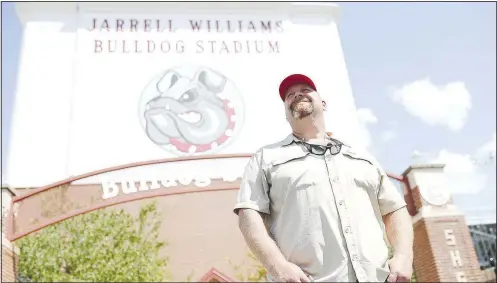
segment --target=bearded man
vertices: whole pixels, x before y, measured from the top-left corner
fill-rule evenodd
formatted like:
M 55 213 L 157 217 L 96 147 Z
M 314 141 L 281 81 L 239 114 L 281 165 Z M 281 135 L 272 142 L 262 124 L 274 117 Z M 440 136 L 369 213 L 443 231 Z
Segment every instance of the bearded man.
M 407 211 L 405 201 L 376 160 L 364 150 L 358 150 L 338 140 L 325 131 L 324 111 L 326 111 L 326 103 L 319 94 L 313 81 L 305 75 L 295 74 L 287 77 L 280 84 L 279 93 L 285 107 L 286 117 L 293 131 L 281 142 L 263 147 L 253 155 L 246 166 L 234 210 L 239 215 L 239 226 L 249 247 L 267 270 L 269 280 L 277 282 L 377 282 L 407 282 L 411 279 L 413 258 L 413 232 L 411 218 Z M 385 233 L 394 251 L 393 258 L 388 260 L 388 248 Z

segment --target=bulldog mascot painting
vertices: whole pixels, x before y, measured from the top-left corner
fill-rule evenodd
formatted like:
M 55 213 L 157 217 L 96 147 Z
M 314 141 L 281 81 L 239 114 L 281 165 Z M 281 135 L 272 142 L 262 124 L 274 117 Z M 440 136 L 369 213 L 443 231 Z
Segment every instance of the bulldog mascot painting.
M 228 81 L 225 76 L 209 68 L 203 67 L 197 69 L 192 77 L 185 76 L 174 69 L 169 69 L 153 81 L 151 87 L 155 87 L 155 96 L 145 101 L 144 111 L 142 112 L 145 122 L 145 132 L 151 141 L 169 151 L 173 151 L 182 155 L 191 155 L 197 153 L 206 153 L 222 145 L 233 135 L 238 114 L 230 100 L 231 96 L 224 93 Z

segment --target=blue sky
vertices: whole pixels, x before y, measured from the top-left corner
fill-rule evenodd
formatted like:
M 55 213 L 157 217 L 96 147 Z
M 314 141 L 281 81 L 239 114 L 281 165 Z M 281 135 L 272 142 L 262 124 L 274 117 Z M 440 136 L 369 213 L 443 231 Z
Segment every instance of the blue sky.
M 456 204 L 468 213 L 469 218 L 495 219 L 496 194 L 495 161 L 480 165 L 473 165 L 472 160 L 482 161 L 490 154 L 495 154 L 496 104 L 496 16 L 495 3 L 340 3 L 341 9 L 340 31 L 342 43 L 357 106 L 365 128 L 365 134 L 371 139 L 370 148 L 388 171 L 400 174 L 413 162 L 413 151 L 420 153 L 417 162 L 430 161 L 447 162 L 446 170 L 452 178 L 450 184 Z M 13 3 L 2 3 L 2 169 L 5 163 L 8 146 L 11 110 L 14 99 L 19 51 L 22 29 L 14 11 Z

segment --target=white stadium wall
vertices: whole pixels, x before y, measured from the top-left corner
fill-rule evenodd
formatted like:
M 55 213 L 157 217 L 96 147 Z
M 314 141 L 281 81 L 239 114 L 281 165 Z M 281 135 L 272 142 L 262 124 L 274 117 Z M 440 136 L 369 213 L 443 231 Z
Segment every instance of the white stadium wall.
M 290 73 L 304 73 L 311 77 L 326 100 L 331 101 L 327 115 L 328 130 L 352 144 L 359 144 L 359 125 L 337 27 L 338 8 L 334 4 L 322 3 L 82 3 L 17 3 L 17 11 L 24 27 L 7 170 L 5 178 L 10 187 L 37 187 L 83 173 L 121 164 L 188 155 L 252 153 L 262 146 L 283 139 L 289 132 L 278 90 L 279 82 Z M 240 175 L 246 159 L 228 166 L 209 161 L 213 171 L 228 167 Z M 201 117 L 205 123 L 195 124 Z M 122 178 L 116 173 L 114 179 Z

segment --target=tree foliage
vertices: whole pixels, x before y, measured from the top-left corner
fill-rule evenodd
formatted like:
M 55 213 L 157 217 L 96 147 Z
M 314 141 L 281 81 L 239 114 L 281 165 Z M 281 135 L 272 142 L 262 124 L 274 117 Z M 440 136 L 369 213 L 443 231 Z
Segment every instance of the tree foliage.
M 57 224 L 48 227 L 37 233 L 22 238 L 17 243 L 20 249 L 19 270 L 22 277 L 37 282 L 53 282 L 62 281 L 79 282 L 83 281 L 104 282 L 149 282 L 166 281 L 169 275 L 166 271 L 168 259 L 160 256 L 160 251 L 165 247 L 166 243 L 158 240 L 161 225 L 160 216 L 154 203 L 143 206 L 136 217 L 121 210 L 100 210 L 77 216 Z
M 267 282 L 267 272 L 263 265 L 260 262 L 253 253 L 249 251 L 248 254 L 247 260 L 244 260 L 241 264 L 237 265 L 233 265 L 231 261 L 230 262 L 236 272 L 237 279 L 241 282 Z

